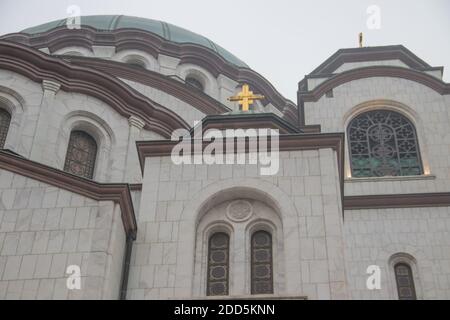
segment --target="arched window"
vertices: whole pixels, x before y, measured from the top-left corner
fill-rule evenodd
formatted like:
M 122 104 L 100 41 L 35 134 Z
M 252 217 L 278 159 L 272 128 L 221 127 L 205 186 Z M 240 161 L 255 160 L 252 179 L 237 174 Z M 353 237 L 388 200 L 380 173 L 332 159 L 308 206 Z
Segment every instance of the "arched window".
M 131 59 L 126 62 L 127 64 L 132 66 L 136 68 L 145 69 L 146 67 L 144 62 L 140 60 L 136 59 Z
M 83 131 L 72 131 L 70 137 L 65 162 L 64 171 L 71 173 L 75 175 L 91 179 L 93 178 L 94 171 L 97 152 L 97 145 L 95 140 L 88 134 Z
M 423 173 L 416 133 L 414 126 L 406 117 L 396 112 L 388 110 L 376 110 L 363 113 L 354 118 L 349 124 L 347 132 L 349 141 L 350 157 L 350 161 L 353 177 L 394 176 L 400 176 L 419 175 Z
M 265 231 L 256 231 L 251 238 L 251 294 L 268 294 L 273 293 L 273 273 L 272 250 L 272 239 L 271 234 Z
M 398 294 L 400 300 L 416 300 L 416 295 L 413 277 L 412 268 L 406 263 L 403 262 L 395 264 L 394 268 Z
M 192 77 L 187 77 L 185 81 L 188 85 L 192 86 L 201 91 L 204 91 L 204 88 L 202 83 L 198 80 Z
M 229 235 L 223 232 L 213 233 L 209 240 L 208 253 L 207 290 L 207 296 L 221 296 L 228 295 L 229 289 Z
M 9 127 L 10 126 L 11 116 L 6 110 L 2 109 L 0 109 L 0 149 L 3 148 L 5 143 Z

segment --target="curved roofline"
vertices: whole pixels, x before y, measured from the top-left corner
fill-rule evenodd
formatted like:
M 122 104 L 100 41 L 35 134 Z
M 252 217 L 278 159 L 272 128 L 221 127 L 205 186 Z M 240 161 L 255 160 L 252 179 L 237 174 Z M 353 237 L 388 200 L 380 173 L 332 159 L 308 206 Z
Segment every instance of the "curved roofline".
M 179 115 L 167 108 L 151 100 L 113 76 L 101 71 L 86 67 L 73 65 L 58 58 L 50 56 L 32 48 L 19 44 L 0 40 L 0 68 L 21 74 L 37 82 L 48 80 L 56 81 L 61 84 L 61 89 L 65 91 L 83 93 L 101 100 L 113 108 L 120 114 L 128 118 L 133 115 L 137 116 L 144 121 L 146 129 L 153 131 L 165 137 L 170 137 L 173 131 L 180 128 L 189 129 L 190 127 Z
M 389 45 L 387 46 L 381 46 L 357 48 L 350 48 L 340 49 L 322 63 L 309 74 L 312 75 L 325 75 L 334 73 L 339 67 L 346 63 L 353 62 L 380 61 L 381 60 L 393 60 L 397 59 L 401 61 L 406 65 L 411 68 L 424 71 L 426 70 L 435 69 L 408 49 L 402 45 Z
M 207 115 L 215 115 L 230 112 L 231 109 L 203 92 L 194 92 L 187 84 L 157 72 L 141 68 L 135 68 L 126 63 L 98 58 L 74 56 L 64 56 L 64 60 L 68 61 L 72 64 L 83 66 L 106 72 L 116 77 L 140 83 L 157 89 L 165 92 L 189 104 L 203 113 Z
M 65 27 L 59 27 L 40 34 L 34 35 L 22 33 L 14 33 L 0 37 L 2 39 L 22 44 L 36 48 L 48 48 L 50 52 L 54 52 L 64 47 L 73 46 L 79 46 L 92 50 L 93 45 L 115 46 L 117 52 L 124 50 L 135 49 L 143 51 L 157 58 L 158 54 L 162 54 L 179 58 L 181 64 L 193 63 L 204 68 L 216 77 L 221 74 L 241 83 L 247 83 L 266 97 L 262 102 L 264 105 L 271 103 L 285 115 L 285 119 L 293 123 L 297 123 L 297 107 L 295 103 L 283 97 L 270 82 L 258 73 L 246 67 L 239 67 L 229 62 L 212 50 L 203 46 L 191 43 L 176 43 L 165 39 L 151 32 L 137 29 L 119 29 L 111 31 L 100 31 L 91 27 L 83 26 L 79 29 L 69 29 Z
M 162 21 L 141 17 L 122 15 L 89 15 L 89 16 L 79 16 L 81 26 L 88 27 L 101 31 L 112 31 L 120 29 L 133 29 L 145 31 L 152 33 L 168 41 L 176 43 L 191 43 L 203 46 L 215 52 L 229 62 L 238 66 L 247 67 L 249 66 L 233 54 L 207 38 L 201 35 L 184 28 Z M 68 29 L 66 25 L 70 21 L 67 17 L 22 30 L 21 33 L 33 35 L 44 33 L 56 28 L 61 27 Z
M 446 83 L 435 77 L 426 73 L 412 69 L 394 66 L 372 66 L 354 69 L 353 69 L 337 74 L 326 80 L 310 91 L 298 91 L 298 116 L 301 127 L 305 125 L 304 102 L 316 102 L 328 91 L 340 85 L 356 80 L 374 77 L 390 77 L 406 79 L 423 85 L 428 87 L 441 95 L 445 95 L 450 94 L 450 83 Z

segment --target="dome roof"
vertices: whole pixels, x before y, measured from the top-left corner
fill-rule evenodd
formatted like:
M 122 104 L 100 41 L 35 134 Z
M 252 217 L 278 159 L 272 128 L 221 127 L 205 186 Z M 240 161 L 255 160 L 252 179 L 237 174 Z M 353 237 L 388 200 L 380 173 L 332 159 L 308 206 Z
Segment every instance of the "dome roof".
M 229 62 L 239 67 L 248 67 L 246 64 L 229 52 L 205 37 L 185 29 L 165 22 L 144 18 L 120 15 L 93 15 L 91 16 L 81 16 L 81 25 L 90 27 L 101 30 L 111 31 L 124 28 L 132 28 L 147 31 L 155 34 L 169 41 L 177 43 L 193 43 L 207 48 L 215 52 Z M 67 19 L 61 19 L 26 29 L 21 32 L 31 34 L 43 33 L 55 28 L 65 25 Z

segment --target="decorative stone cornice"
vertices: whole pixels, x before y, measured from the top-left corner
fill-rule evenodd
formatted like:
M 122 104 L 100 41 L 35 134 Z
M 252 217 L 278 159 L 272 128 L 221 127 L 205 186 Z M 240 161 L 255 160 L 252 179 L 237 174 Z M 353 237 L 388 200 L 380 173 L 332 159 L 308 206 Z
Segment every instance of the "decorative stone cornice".
M 56 94 L 59 90 L 61 86 L 61 84 L 55 81 L 49 80 L 44 80 L 43 79 L 42 84 L 44 91 L 48 91 L 53 93 Z
M 264 106 L 270 103 L 281 111 L 287 106 L 297 107 L 293 102 L 283 97 L 267 79 L 251 69 L 237 66 L 229 62 L 212 50 L 192 43 L 176 43 L 160 37 L 152 32 L 136 29 L 119 29 L 108 31 L 100 31 L 88 26 L 81 26 L 80 29 L 69 30 L 65 27 L 58 27 L 42 33 L 33 35 L 22 33 L 16 33 L 5 35 L 0 38 L 36 48 L 48 47 L 51 53 L 62 48 L 72 46 L 79 46 L 92 50 L 92 46 L 114 46 L 117 52 L 124 50 L 142 50 L 158 59 L 159 54 L 179 59 L 179 64 L 186 64 L 191 63 L 200 66 L 208 71 L 216 77 L 222 74 L 241 84 L 246 83 L 266 97 L 263 101 Z M 292 120 L 296 122 L 297 118 Z
M 180 128 L 189 129 L 189 125 L 175 112 L 157 103 L 133 89 L 115 77 L 99 70 L 82 66 L 75 66 L 59 58 L 46 55 L 38 50 L 19 44 L 0 40 L 0 68 L 16 72 L 38 82 L 48 80 L 62 84 L 60 88 L 64 91 L 82 93 L 97 98 L 116 110 L 119 114 L 128 118 L 133 115 L 137 116 L 145 122 L 145 128 L 153 131 L 165 137 L 170 137 L 173 131 Z
M 282 152 L 304 150 L 314 150 L 330 148 L 336 151 L 337 161 L 337 166 L 339 175 L 340 185 L 341 201 L 343 201 L 344 189 L 344 133 L 323 133 L 311 134 L 300 133 L 296 134 L 285 134 L 279 136 L 279 147 L 278 151 Z M 179 143 L 178 141 L 164 140 L 155 141 L 137 141 L 136 144 L 140 164 L 142 173 L 144 173 L 145 161 L 146 157 L 164 157 L 172 155 L 172 149 Z M 203 146 L 198 151 L 202 152 L 209 143 L 210 142 L 192 139 L 191 144 L 199 143 Z M 248 142 L 245 147 L 245 152 L 247 153 L 251 150 Z M 271 151 L 271 146 L 268 146 L 267 151 Z
M 132 116 L 128 118 L 129 125 L 138 128 L 140 130 L 144 128 L 145 124 L 145 122 L 141 119 L 135 116 Z
M 433 68 L 428 64 L 402 45 L 392 45 L 388 46 L 365 47 L 361 48 L 352 48 L 340 49 L 311 72 L 311 75 L 325 74 L 325 75 L 334 73 L 339 67 L 346 63 L 391 60 L 399 60 L 409 67 L 418 70 L 429 70 L 442 69 L 442 67 Z
M 312 90 L 308 91 L 306 79 L 299 83 L 299 91 L 297 92 L 298 100 L 298 117 L 301 128 L 305 125 L 304 102 L 316 102 L 327 92 L 336 87 L 349 82 L 361 79 L 376 77 L 388 77 L 406 79 L 426 86 L 441 95 L 446 95 L 450 94 L 450 84 L 446 83 L 439 79 L 422 71 L 400 67 L 392 66 L 372 66 L 353 69 L 340 73 L 331 75 L 329 79 L 321 83 Z
M 73 175 L 65 172 L 24 158 L 12 152 L 5 150 L 0 150 L 0 168 L 10 172 L 24 176 L 86 197 L 98 201 L 111 201 L 120 204 L 122 221 L 127 235 L 134 239 L 136 238 L 137 226 L 129 185 L 124 183 L 110 183 L 106 184 L 100 183 Z
M 232 110 L 213 98 L 202 92 L 195 92 L 189 86 L 184 83 L 184 80 L 176 76 L 167 76 L 160 73 L 145 69 L 139 69 L 124 63 L 115 61 L 84 57 L 72 56 L 63 58 L 73 64 L 86 67 L 90 67 L 96 70 L 100 70 L 113 75 L 119 78 L 128 80 L 158 89 L 183 101 L 196 108 L 203 113 L 208 115 L 213 114 L 223 114 Z

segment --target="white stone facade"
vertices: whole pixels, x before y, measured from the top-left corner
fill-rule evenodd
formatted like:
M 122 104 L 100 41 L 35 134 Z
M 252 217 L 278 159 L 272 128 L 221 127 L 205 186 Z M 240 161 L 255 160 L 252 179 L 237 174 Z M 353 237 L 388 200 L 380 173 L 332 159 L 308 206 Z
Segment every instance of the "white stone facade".
M 73 130 L 83 130 L 95 139 L 98 147 L 93 180 L 102 183 L 126 183 L 137 186 L 131 192 L 137 223 L 137 237 L 132 246 L 126 299 L 206 298 L 208 239 L 213 232 L 222 231 L 230 235 L 229 278 L 229 297 L 246 298 L 251 296 L 250 238 L 253 231 L 264 230 L 272 234 L 274 297 L 321 299 L 398 299 L 394 263 L 405 262 L 412 268 L 417 299 L 450 299 L 450 205 L 404 208 L 345 209 L 343 199 L 350 196 L 450 192 L 450 96 L 417 81 L 395 76 L 375 76 L 348 81 L 333 88 L 332 97 L 323 96 L 304 103 L 305 125 L 320 125 L 322 133 L 346 132 L 348 124 L 356 115 L 369 110 L 386 109 L 401 113 L 415 125 L 423 168 L 423 175 L 403 177 L 352 178 L 348 145 L 344 140 L 343 178 L 340 174 L 339 151 L 326 146 L 280 152 L 280 168 L 275 176 L 260 176 L 258 165 L 175 165 L 169 156 L 148 157 L 139 163 L 136 141 L 164 140 L 163 136 L 145 126 L 145 121 L 137 116 L 125 117 L 105 102 L 89 95 L 61 89 L 61 83 L 48 79 L 37 82 L 17 72 L 0 68 L 0 107 L 11 113 L 11 122 L 4 147 L 24 158 L 63 171 L 70 134 Z M 126 249 L 126 234 L 123 227 L 120 206 L 112 201 L 99 201 L 1 168 L 0 173 L 0 299 L 118 299 L 120 294 Z M 216 76 L 202 67 L 190 63 L 182 64 L 178 58 L 161 54 L 155 57 L 139 50 L 116 51 L 114 46 L 94 46 L 90 49 L 78 47 L 61 48 L 53 55 L 77 55 L 100 58 L 126 63 L 140 63 L 146 69 L 183 80 L 190 75 L 200 81 L 206 94 L 233 110 L 238 108 L 226 98 L 237 93 L 239 81 L 222 74 Z M 191 126 L 208 115 L 197 107 L 163 91 L 135 81 L 117 78 L 133 92 L 148 98 L 174 113 Z M 336 67 L 335 74 L 350 72 L 362 68 L 382 66 L 413 69 L 398 58 L 388 60 L 348 62 Z M 70 264 L 81 265 L 82 290 L 68 291 L 66 268 Z M 366 287 L 367 267 L 378 265 L 381 271 L 381 290 L 370 290 Z M 252 209 L 252 214 L 239 220 L 230 216 L 229 206 L 236 201 L 245 201 Z M 330 80 L 329 76 L 307 78 L 308 90 L 314 90 Z M 269 112 L 281 118 L 282 114 L 272 103 L 263 108 L 259 103 L 255 112 Z M 439 70 L 421 70 L 439 80 Z
M 1 246 L 0 257 L 0 299 L 118 299 L 122 270 L 123 256 L 125 249 L 125 234 L 120 216 L 120 208 L 111 201 L 97 201 L 4 170 L 0 170 L 0 242 Z M 68 276 L 66 268 L 71 265 L 79 266 L 81 270 L 81 290 L 69 290 L 66 284 Z

